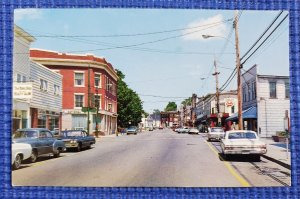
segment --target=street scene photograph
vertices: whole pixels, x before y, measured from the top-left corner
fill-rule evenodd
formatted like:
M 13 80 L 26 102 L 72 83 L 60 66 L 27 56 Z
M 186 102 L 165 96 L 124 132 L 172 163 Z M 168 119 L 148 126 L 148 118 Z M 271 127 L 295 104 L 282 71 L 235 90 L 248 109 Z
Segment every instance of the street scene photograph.
M 289 15 L 287 11 L 222 10 L 152 9 L 14 9 L 14 16 L 12 93 L 13 93 L 11 161 L 12 186 L 103 187 L 282 187 L 291 186 L 290 115 Z

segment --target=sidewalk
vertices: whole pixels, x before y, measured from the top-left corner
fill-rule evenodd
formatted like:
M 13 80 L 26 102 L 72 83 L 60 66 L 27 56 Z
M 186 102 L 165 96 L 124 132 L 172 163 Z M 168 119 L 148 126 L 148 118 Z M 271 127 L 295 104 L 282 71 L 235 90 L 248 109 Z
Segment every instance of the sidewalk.
M 291 157 L 290 150 L 287 152 L 286 147 L 286 143 L 280 142 L 274 142 L 272 138 L 261 138 L 259 139 L 267 144 L 267 153 L 261 156 L 276 163 L 288 169 L 291 169 Z M 289 145 L 289 150 L 290 148 L 290 146 Z

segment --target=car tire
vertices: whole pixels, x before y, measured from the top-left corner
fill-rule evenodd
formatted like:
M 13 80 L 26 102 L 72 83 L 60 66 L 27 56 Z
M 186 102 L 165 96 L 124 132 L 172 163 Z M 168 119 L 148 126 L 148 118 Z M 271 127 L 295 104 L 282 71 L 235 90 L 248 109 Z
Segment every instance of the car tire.
M 56 153 L 53 153 L 53 157 L 56 158 L 60 157 L 60 152 L 61 154 L 60 148 L 59 150 L 58 148 Z
M 79 143 L 76 149 L 77 152 L 80 152 L 82 148 L 80 143 Z
M 38 157 L 37 151 L 35 150 L 33 150 L 29 159 L 30 163 L 35 163 L 37 161 Z
M 260 158 L 262 157 L 259 155 L 254 155 L 253 158 L 255 162 L 260 162 L 262 160 Z
M 20 154 L 17 154 L 14 161 L 13 165 L 13 169 L 15 169 L 15 170 L 20 168 L 22 159 Z

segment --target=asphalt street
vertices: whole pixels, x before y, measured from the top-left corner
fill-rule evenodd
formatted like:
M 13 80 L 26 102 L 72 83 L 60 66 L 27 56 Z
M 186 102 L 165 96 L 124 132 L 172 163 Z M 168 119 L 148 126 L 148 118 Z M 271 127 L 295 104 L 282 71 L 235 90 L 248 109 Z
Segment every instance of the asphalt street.
M 97 143 L 90 149 L 79 152 L 67 152 L 62 154 L 60 158 L 42 157 L 37 163 L 29 164 L 25 164 L 18 170 L 12 171 L 12 183 L 16 186 L 64 186 L 107 187 L 209 187 L 237 187 L 260 186 L 286 186 L 290 184 L 290 171 L 272 162 L 262 158 L 261 162 L 252 162 L 244 158 L 238 158 L 225 162 L 219 152 L 219 142 L 207 142 L 205 134 L 198 135 L 178 134 L 168 129 L 140 133 L 137 135 L 126 135 L 115 137 L 104 137 L 97 139 Z

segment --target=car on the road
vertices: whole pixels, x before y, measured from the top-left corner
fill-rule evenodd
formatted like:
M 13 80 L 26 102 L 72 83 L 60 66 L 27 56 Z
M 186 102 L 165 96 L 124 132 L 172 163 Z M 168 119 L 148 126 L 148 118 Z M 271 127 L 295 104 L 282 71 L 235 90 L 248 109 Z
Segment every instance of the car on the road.
M 149 131 L 153 131 L 154 129 L 151 125 L 149 128 Z
M 93 136 L 89 136 L 85 130 L 66 130 L 61 133 L 61 137 L 60 138 L 64 143 L 67 150 L 74 149 L 79 152 L 80 151 L 84 148 L 91 148 L 92 145 L 96 143 L 95 137 Z
M 127 135 L 132 134 L 137 135 L 137 134 L 139 131 L 138 127 L 134 126 L 129 126 L 131 127 L 127 128 Z
M 21 165 L 22 161 L 23 161 L 30 158 L 31 157 L 32 149 L 31 145 L 30 144 L 22 143 L 17 143 L 13 142 L 12 145 L 12 165 L 13 169 L 19 169 Z
M 27 128 L 23 129 L 19 129 L 13 133 L 13 142 L 18 143 L 26 143 L 31 145 L 32 149 L 31 155 L 29 159 L 32 163 L 37 161 L 38 157 L 51 154 L 55 157 L 59 157 L 61 152 L 65 151 L 65 145 L 63 141 L 61 140 L 56 139 L 48 129 L 44 128 Z
M 199 130 L 196 128 L 190 128 L 189 132 L 187 133 L 192 134 L 199 134 Z
M 189 133 L 190 129 L 189 127 L 181 127 L 183 128 L 179 129 L 178 133 Z
M 223 128 L 221 127 L 212 127 L 210 128 L 209 128 L 207 136 L 208 140 L 208 141 L 215 140 L 220 141 L 223 137 L 224 139 L 225 133 L 225 132 Z
M 233 155 L 237 154 L 242 155 L 250 155 L 254 157 L 256 161 L 259 161 L 261 155 L 267 153 L 267 148 L 265 143 L 259 140 L 259 137 L 258 137 L 256 132 L 248 130 L 231 130 L 233 131 L 228 131 L 225 133 L 225 137 L 221 141 L 221 147 L 222 153 L 225 158 L 226 159 L 229 155 Z
M 181 127 L 177 127 L 177 128 L 173 130 L 178 133 L 181 129 Z

